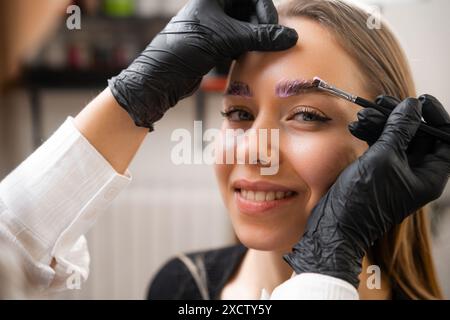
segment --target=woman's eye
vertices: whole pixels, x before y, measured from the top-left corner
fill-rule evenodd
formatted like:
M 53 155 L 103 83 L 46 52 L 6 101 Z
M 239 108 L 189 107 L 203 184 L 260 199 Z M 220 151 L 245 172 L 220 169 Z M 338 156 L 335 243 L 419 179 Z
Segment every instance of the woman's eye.
M 332 120 L 326 116 L 321 114 L 315 110 L 310 108 L 302 107 L 297 109 L 296 109 L 294 113 L 289 118 L 289 120 L 294 120 L 302 122 L 315 122 L 313 121 L 326 122 L 330 120 Z
M 226 118 L 230 121 L 253 121 L 254 119 L 253 115 L 250 113 L 242 109 L 233 109 L 225 112 L 221 112 L 222 116 Z

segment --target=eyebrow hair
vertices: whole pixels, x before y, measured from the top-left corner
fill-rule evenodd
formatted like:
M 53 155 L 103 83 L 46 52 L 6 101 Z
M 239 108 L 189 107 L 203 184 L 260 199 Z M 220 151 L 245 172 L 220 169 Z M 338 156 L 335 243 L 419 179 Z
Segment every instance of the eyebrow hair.
M 291 80 L 282 80 L 276 85 L 275 92 L 276 95 L 281 98 L 285 98 L 301 94 L 301 93 L 316 92 L 324 94 L 329 96 L 329 94 L 321 90 L 315 85 L 313 84 L 314 80 L 312 79 L 307 80 L 305 79 L 295 79 Z M 254 97 L 251 90 L 249 85 L 243 82 L 239 81 L 231 81 L 225 91 L 224 95 L 238 96 L 248 98 Z
M 238 81 L 231 81 L 228 86 L 225 92 L 225 95 L 229 95 L 247 97 L 253 97 L 253 95 L 248 84 Z
M 323 92 L 319 89 L 313 85 L 313 80 L 299 79 L 292 80 L 283 80 L 278 83 L 275 89 L 275 93 L 278 97 L 285 98 L 296 95 L 306 92 Z

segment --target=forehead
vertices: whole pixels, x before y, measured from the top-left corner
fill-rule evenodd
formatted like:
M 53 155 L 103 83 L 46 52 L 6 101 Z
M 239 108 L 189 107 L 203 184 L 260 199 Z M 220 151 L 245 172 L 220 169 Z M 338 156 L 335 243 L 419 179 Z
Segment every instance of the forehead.
M 259 96 L 266 94 L 275 94 L 275 88 L 281 81 L 299 79 L 311 79 L 316 76 L 342 89 L 361 96 L 367 96 L 362 81 L 362 75 L 350 56 L 340 46 L 331 32 L 316 22 L 303 18 L 281 18 L 280 23 L 296 29 L 299 35 L 298 43 L 292 48 L 279 52 L 248 52 L 236 61 L 230 74 L 230 80 L 243 82 L 248 84 L 255 95 Z

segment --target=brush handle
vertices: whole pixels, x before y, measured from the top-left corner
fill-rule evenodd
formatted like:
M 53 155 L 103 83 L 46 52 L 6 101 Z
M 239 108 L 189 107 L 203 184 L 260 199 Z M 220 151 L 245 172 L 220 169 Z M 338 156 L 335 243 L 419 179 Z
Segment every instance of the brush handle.
M 450 144 L 450 133 L 444 131 L 433 127 L 429 125 L 422 120 L 418 130 L 421 131 Z M 365 108 L 369 107 L 377 110 L 384 114 L 384 115 L 389 116 L 392 111 L 391 109 L 378 105 L 372 102 L 360 97 L 356 97 L 353 102 Z

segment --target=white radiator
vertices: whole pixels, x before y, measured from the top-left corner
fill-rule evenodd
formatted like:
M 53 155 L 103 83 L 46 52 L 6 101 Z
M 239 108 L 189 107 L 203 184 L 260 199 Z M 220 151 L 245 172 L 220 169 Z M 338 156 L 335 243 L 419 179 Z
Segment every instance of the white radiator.
M 140 299 L 145 298 L 147 288 L 152 277 L 165 261 L 179 252 L 218 247 L 231 243 L 234 239 L 230 223 L 217 190 L 205 187 L 189 187 L 189 183 L 180 183 L 175 186 L 169 186 L 162 188 L 149 188 L 133 185 L 116 199 L 87 236 L 91 255 L 91 272 L 88 281 L 82 284 L 81 290 L 71 290 L 56 296 L 55 298 L 74 299 Z

